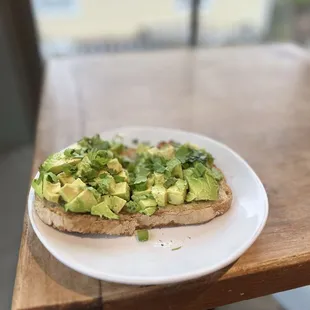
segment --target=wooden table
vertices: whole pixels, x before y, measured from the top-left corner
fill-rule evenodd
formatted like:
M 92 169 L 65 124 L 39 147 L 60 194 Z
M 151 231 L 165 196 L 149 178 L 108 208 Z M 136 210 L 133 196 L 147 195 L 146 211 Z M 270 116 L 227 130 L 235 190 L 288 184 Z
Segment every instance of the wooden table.
M 128 125 L 154 125 L 179 128 L 204 134 L 224 142 L 241 154 L 257 172 L 267 189 L 270 205 L 270 215 L 265 229 L 253 246 L 234 264 L 212 275 L 183 284 L 159 286 L 127 286 L 99 281 L 80 274 L 64 266 L 49 254 L 35 236 L 26 214 L 19 258 L 13 300 L 13 309 L 100 309 L 110 310 L 133 309 L 196 309 L 200 310 L 310 284 L 310 67 L 307 52 L 292 45 L 273 45 L 269 46 L 202 50 L 177 50 L 148 53 L 108 56 L 104 55 L 70 59 L 59 59 L 48 62 L 46 77 L 38 126 L 33 172 L 48 154 L 64 147 L 84 135 L 91 135 L 114 127 Z

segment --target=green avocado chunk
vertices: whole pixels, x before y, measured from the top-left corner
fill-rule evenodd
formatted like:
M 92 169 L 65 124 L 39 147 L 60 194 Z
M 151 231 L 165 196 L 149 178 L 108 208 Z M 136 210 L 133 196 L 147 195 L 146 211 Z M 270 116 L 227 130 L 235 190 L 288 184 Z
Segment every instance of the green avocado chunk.
M 69 202 L 71 201 L 77 196 L 86 188 L 86 184 L 79 179 L 78 179 L 73 182 L 74 183 L 68 184 L 70 183 L 65 184 L 60 190 L 60 194 L 64 201 Z
M 40 175 L 38 178 L 33 180 L 31 185 L 32 185 L 33 188 L 35 192 L 39 197 L 43 199 L 44 198 L 43 195 L 43 175 L 41 172 Z
M 62 172 L 57 175 L 57 176 L 60 181 L 63 185 L 68 184 L 70 184 L 74 182 L 75 181 L 74 177 L 73 177 L 69 175 L 67 175 L 63 172 Z
M 156 173 L 154 173 L 155 181 L 155 185 L 161 185 L 165 183 L 165 178 L 164 174 L 154 172 Z
M 90 212 L 92 207 L 98 203 L 96 199 L 90 190 L 86 189 L 83 191 L 71 201 L 65 205 L 65 210 L 77 213 L 85 213 Z
M 198 201 L 201 200 L 217 200 L 218 196 L 219 186 L 216 180 L 211 176 L 205 173 L 204 177 L 200 177 L 200 178 L 192 176 L 187 177 L 187 181 L 189 186 L 189 193 L 188 193 L 185 201 L 190 202 L 194 200 Z
M 74 165 L 78 164 L 81 160 L 80 158 L 69 158 L 69 159 L 64 156 L 63 152 L 59 152 L 49 156 L 42 165 L 42 168 L 47 172 L 51 172 L 55 174 L 62 172 L 64 168 L 68 165 Z
M 154 147 L 149 149 L 148 150 L 147 152 L 151 155 L 161 156 L 162 157 L 168 160 L 173 158 L 175 154 L 175 150 L 173 146 L 168 144 L 163 147 L 159 149 L 159 148 Z
M 124 182 L 128 182 L 128 177 L 129 179 L 128 175 L 128 171 L 126 170 L 122 170 L 121 172 L 116 175 L 119 176 L 121 179 L 122 177 Z
M 146 198 L 148 199 L 139 200 L 138 204 L 139 204 L 142 209 L 145 209 L 151 207 L 156 207 L 157 205 L 156 200 L 151 198 Z
M 123 169 L 121 164 L 120 163 L 117 158 L 113 158 L 115 159 L 110 160 L 107 165 L 108 169 L 109 169 L 116 173 L 116 174 L 120 173 Z
M 155 181 L 155 179 L 154 175 L 152 175 L 148 177 L 147 182 L 147 188 L 149 188 L 154 185 Z
M 150 216 L 157 210 L 157 204 L 155 199 L 151 198 L 146 198 L 148 199 L 142 199 L 137 202 L 140 208 L 140 210 L 139 212 L 144 214 Z
M 112 191 L 112 195 L 117 196 L 128 201 L 130 200 L 130 189 L 128 183 L 125 182 L 122 182 L 115 184 L 115 187 L 113 193 Z
M 158 205 L 158 206 L 163 207 L 165 207 L 166 206 L 168 201 L 168 197 L 166 188 L 162 185 L 154 185 L 152 188 L 152 194 Z
M 43 197 L 47 200 L 51 202 L 58 203 L 58 202 L 60 195 L 59 193 L 61 188 L 61 185 L 59 181 L 57 181 L 56 182 L 57 178 L 54 174 L 55 179 L 56 178 L 55 182 L 53 184 L 50 180 L 50 174 L 48 173 L 44 175 L 43 184 Z
M 102 202 L 96 205 L 91 208 L 91 214 L 94 215 L 107 218 L 110 219 L 119 219 L 119 216 L 112 211 L 111 209 L 118 210 L 120 211 L 124 205 L 125 205 L 126 201 L 120 198 L 123 201 L 118 201 L 114 198 L 119 198 L 106 195 L 104 197 Z
M 140 212 L 140 213 L 150 216 L 154 214 L 156 212 L 157 208 L 158 207 L 147 207 L 149 208 L 142 209 Z
M 183 204 L 185 199 L 187 188 L 187 182 L 183 180 L 179 179 L 178 179 L 176 183 L 172 186 L 167 189 L 168 199 L 168 203 L 175 205 Z
M 133 193 L 132 200 L 136 200 L 136 198 L 139 198 L 137 197 L 151 194 L 151 188 L 148 188 L 148 189 L 141 191 L 134 190 Z
M 114 212 L 118 214 L 122 209 L 125 206 L 126 202 L 127 201 L 117 196 L 109 196 L 107 195 L 103 197 L 103 201 L 106 201 L 110 209 Z
M 136 233 L 138 240 L 138 241 L 143 242 L 148 241 L 149 237 L 149 233 L 148 230 L 137 230 Z
M 171 176 L 172 176 L 183 179 L 183 175 L 182 166 L 181 162 L 176 158 L 172 159 L 167 162 L 167 170 L 171 172 Z
M 137 154 L 141 154 L 147 152 L 150 148 L 151 147 L 145 144 L 142 143 L 138 145 L 136 151 Z

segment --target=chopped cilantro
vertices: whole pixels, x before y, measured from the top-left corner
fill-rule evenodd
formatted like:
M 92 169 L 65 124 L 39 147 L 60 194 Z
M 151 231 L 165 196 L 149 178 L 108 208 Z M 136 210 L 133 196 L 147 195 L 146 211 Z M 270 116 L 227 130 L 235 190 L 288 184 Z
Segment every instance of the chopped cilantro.
M 75 150 L 73 149 L 68 148 L 68 150 L 67 148 L 64 152 L 64 155 L 67 157 L 72 157 L 73 154 Z
M 138 213 L 140 210 L 141 209 L 137 203 L 133 201 L 128 201 L 130 202 L 127 202 L 125 206 L 125 210 L 129 213 Z
M 187 146 L 186 145 L 182 145 L 182 146 L 178 148 L 175 155 L 178 160 L 183 164 L 186 163 L 189 157 L 192 153 L 192 149 L 191 149 Z
M 94 151 L 90 151 L 87 155 L 87 156 L 89 159 L 91 167 L 97 170 L 99 170 L 103 168 L 110 160 L 110 159 L 114 156 L 110 154 L 110 152 L 102 150 L 96 150 Z
M 182 246 L 178 246 L 180 247 L 173 248 L 170 250 L 174 251 L 178 250 L 182 248 Z
M 58 182 L 58 178 L 57 177 L 54 173 L 50 172 L 48 173 L 46 173 L 45 176 L 47 181 L 52 183 L 56 183 Z
M 79 145 L 88 149 L 107 150 L 110 148 L 110 143 L 107 141 L 102 140 L 98 134 L 91 138 L 85 137 L 78 142 Z
M 78 169 L 76 165 L 69 164 L 65 164 L 63 167 L 63 171 L 67 176 L 74 175 L 76 173 L 77 169 Z

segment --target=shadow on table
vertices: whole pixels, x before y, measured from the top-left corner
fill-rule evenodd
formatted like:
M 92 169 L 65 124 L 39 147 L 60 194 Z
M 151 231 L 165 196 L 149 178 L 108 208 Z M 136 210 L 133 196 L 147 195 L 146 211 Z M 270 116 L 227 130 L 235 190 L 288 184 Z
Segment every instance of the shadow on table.
M 109 298 L 110 296 L 126 292 L 126 288 L 131 286 L 100 281 L 81 274 L 65 266 L 50 254 L 35 235 L 31 227 L 29 227 L 29 236 L 28 240 L 32 240 L 28 245 L 31 253 L 34 259 L 43 272 L 59 285 L 79 294 L 96 299 L 101 297 L 101 289 L 103 292 L 103 299 L 108 291 Z M 186 290 L 193 290 L 198 294 L 206 290 L 208 285 L 216 281 L 231 268 L 233 264 L 232 264 L 216 272 L 196 280 L 192 280 L 182 283 L 158 286 L 136 286 L 140 289 L 151 294 L 156 292 L 156 297 L 162 290 L 163 296 L 173 294 L 179 290 L 180 286 L 186 286 Z M 130 298 L 130 293 L 128 288 L 128 298 Z
M 28 237 L 26 241 L 30 252 L 33 258 L 41 270 L 57 284 L 51 285 L 46 289 L 57 295 L 60 291 L 60 295 L 65 295 L 65 292 L 61 292 L 63 288 L 67 289 L 73 292 L 86 297 L 89 298 L 88 307 L 90 306 L 94 309 L 102 309 L 100 284 L 98 280 L 89 277 L 81 274 L 67 267 L 51 255 L 45 248 L 35 234 L 29 222 L 29 228 Z M 79 302 L 76 308 L 75 306 L 74 309 L 83 309 L 87 306 Z M 37 281 L 44 278 L 38 274 Z

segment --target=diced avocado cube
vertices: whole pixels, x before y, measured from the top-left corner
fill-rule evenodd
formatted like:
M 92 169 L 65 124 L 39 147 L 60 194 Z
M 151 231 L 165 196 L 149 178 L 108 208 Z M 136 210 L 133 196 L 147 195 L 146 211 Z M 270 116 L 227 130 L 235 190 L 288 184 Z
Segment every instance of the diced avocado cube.
M 160 185 L 164 184 L 165 180 L 165 178 L 164 174 L 158 173 L 154 173 L 154 178 L 155 178 L 154 182 L 155 180 L 155 185 Z
M 172 159 L 175 155 L 175 150 L 173 146 L 169 144 L 166 144 L 165 146 L 160 149 L 160 155 L 166 159 Z
M 199 178 L 191 176 L 187 178 L 187 180 L 189 187 L 189 192 L 186 198 L 187 201 L 191 201 L 196 200 L 196 201 L 203 200 L 217 200 L 218 196 L 219 186 L 216 180 L 211 176 L 205 173 L 204 177 Z
M 171 172 L 171 176 L 177 177 L 183 179 L 183 175 L 182 166 L 181 162 L 176 158 L 173 158 L 167 162 L 167 169 Z
M 76 186 L 82 187 L 85 188 L 86 186 L 86 184 L 79 178 L 75 179 L 77 180 L 73 180 L 75 181 L 71 183 L 71 185 Z
M 178 205 L 184 203 L 185 198 L 187 190 L 187 185 L 186 181 L 182 180 L 179 179 L 175 184 L 167 189 L 168 199 L 168 203 L 175 205 Z
M 48 176 L 47 173 L 44 177 L 43 182 L 43 197 L 47 200 L 51 202 L 58 203 L 59 198 L 60 196 L 59 191 L 60 193 L 61 186 L 60 182 L 53 183 L 49 181 L 48 180 Z
M 126 202 L 127 201 L 117 196 L 104 195 L 102 199 L 103 202 L 106 202 L 107 206 L 114 212 L 118 214 L 122 209 L 125 206 Z
M 159 155 L 159 149 L 155 147 L 150 147 L 152 148 L 148 148 L 146 151 L 151 155 L 154 156 L 155 155 Z
M 158 205 L 158 206 L 163 207 L 164 207 L 167 205 L 168 197 L 166 188 L 162 185 L 154 185 L 152 188 L 152 194 Z
M 149 198 L 153 198 L 151 188 L 148 189 L 143 191 L 133 191 L 133 195 L 131 197 L 132 200 L 136 202 L 140 201 L 141 200 Z
M 138 203 L 141 208 L 142 209 L 146 209 L 150 207 L 156 207 L 157 205 L 156 200 L 151 198 L 147 199 L 144 199 L 139 201 Z
M 148 189 L 141 191 L 134 190 L 133 192 L 133 196 L 137 197 L 140 196 L 144 195 L 151 194 L 151 188 L 148 188 Z
M 123 182 L 115 184 L 114 192 L 113 190 L 112 195 L 117 196 L 128 201 L 130 200 L 130 189 L 128 183 L 124 182 Z
M 106 201 L 104 201 L 96 205 L 91 208 L 91 214 L 94 215 L 107 218 L 108 219 L 115 219 L 115 220 L 119 219 L 119 216 L 112 211 L 109 207 Z
M 172 145 L 166 144 L 165 146 L 159 149 L 155 147 L 148 149 L 148 151 L 147 151 L 149 154 L 154 156 L 155 155 L 160 156 L 166 159 L 172 159 L 174 157 L 175 153 L 174 147 Z
M 140 211 L 139 212 L 141 213 L 149 216 L 156 212 L 157 208 L 157 204 L 155 199 L 151 198 L 146 198 L 148 199 L 142 199 L 137 202 L 139 207 L 140 207 Z
M 129 179 L 128 172 L 127 170 L 123 170 L 117 175 L 120 177 L 122 177 L 124 182 L 128 182 Z
M 151 148 L 147 145 L 142 143 L 141 145 L 140 143 L 137 147 L 136 152 L 137 154 L 141 154 L 144 153 L 150 149 Z
M 157 208 L 158 207 L 147 207 L 149 208 L 142 209 L 140 212 L 140 213 L 150 216 L 156 212 Z
M 186 196 L 185 201 L 187 202 L 191 202 L 195 200 L 196 199 L 196 195 L 192 192 L 189 192 Z
M 63 171 L 64 167 L 68 164 L 75 165 L 81 161 L 81 159 L 77 158 L 71 158 L 69 159 L 64 156 L 63 152 L 59 152 L 49 156 L 42 165 L 42 167 L 45 171 L 50 172 L 57 174 Z
M 185 180 L 186 178 L 186 180 L 194 174 L 194 168 L 190 168 L 183 170 L 183 174 Z
M 149 233 L 148 230 L 137 230 L 136 233 L 138 240 L 138 241 L 143 242 L 148 241 L 149 237 Z
M 201 176 L 199 177 L 203 176 L 206 171 L 206 166 L 199 162 L 195 162 L 194 165 L 194 167 L 196 171 L 197 175 Z
M 76 197 L 71 201 L 65 205 L 65 210 L 77 213 L 85 213 L 90 212 L 92 207 L 98 203 L 96 199 L 92 193 L 87 189 L 86 189 L 82 192 Z
M 97 202 L 101 201 L 101 195 L 95 188 L 91 187 L 87 187 L 87 188 L 94 196 L 97 201 Z
M 155 177 L 156 176 L 152 175 L 148 177 L 147 182 L 147 188 L 151 188 L 154 184 L 155 180 Z
M 224 178 L 224 176 L 222 172 L 217 168 L 215 167 L 210 168 L 212 169 L 208 168 L 207 167 L 205 174 L 207 174 L 213 177 L 215 180 L 220 181 Z
M 68 184 L 70 183 L 65 184 L 60 190 L 60 194 L 64 201 L 69 202 L 71 201 L 77 196 L 86 188 L 86 184 L 79 179 L 78 179 L 73 182 L 74 183 Z
M 108 169 L 109 169 L 116 173 L 116 174 L 120 173 L 123 169 L 121 164 L 119 162 L 117 158 L 113 158 L 115 159 L 110 160 L 107 165 Z
M 162 157 L 166 159 L 172 159 L 174 157 L 175 153 L 175 151 L 173 146 L 169 144 L 167 144 L 160 148 L 157 148 L 155 147 L 148 150 L 148 152 L 152 155 L 157 155 Z
M 68 184 L 70 184 L 74 182 L 75 181 L 74 177 L 67 175 L 63 172 L 62 172 L 57 175 L 57 176 L 60 181 L 63 185 Z

